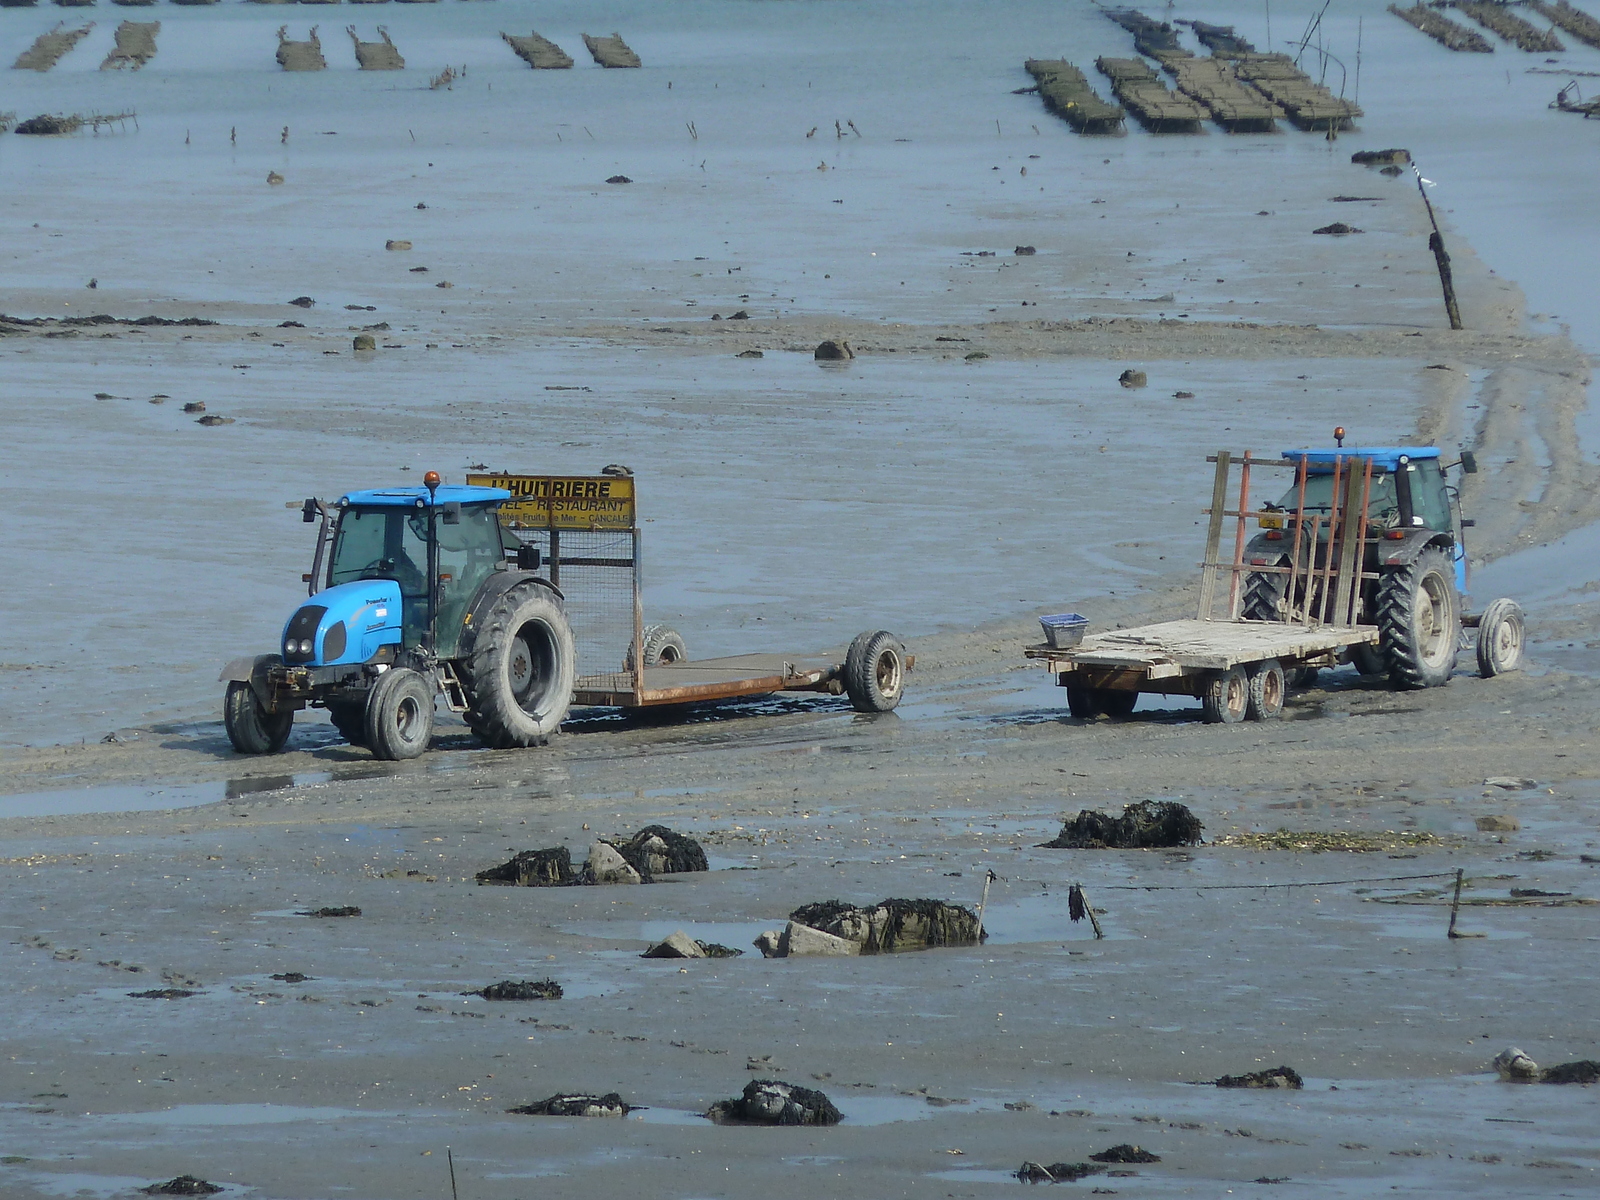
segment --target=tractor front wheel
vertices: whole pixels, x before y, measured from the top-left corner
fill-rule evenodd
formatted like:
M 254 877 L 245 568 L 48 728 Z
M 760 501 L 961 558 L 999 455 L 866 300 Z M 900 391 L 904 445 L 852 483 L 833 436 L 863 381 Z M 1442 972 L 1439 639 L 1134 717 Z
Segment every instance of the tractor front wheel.
M 1515 601 L 1501 597 L 1490 603 L 1480 618 L 1476 653 L 1480 675 L 1485 678 L 1521 669 L 1525 632 L 1523 611 Z
M 1407 566 L 1385 574 L 1378 585 L 1377 614 L 1391 686 L 1402 691 L 1441 686 L 1449 681 L 1454 667 L 1461 627 L 1453 561 L 1444 549 L 1429 546 Z
M 575 682 L 576 652 L 573 634 L 558 600 L 544 587 L 527 583 L 513 588 L 494 601 L 481 623 L 465 673 L 464 685 L 468 704 L 466 720 L 480 740 L 490 748 L 505 749 L 540 745 L 558 728 L 570 708 Z
M 256 755 L 276 753 L 282 750 L 291 732 L 293 721 L 293 710 L 276 713 L 266 711 L 249 682 L 236 680 L 229 683 L 224 700 L 224 717 L 227 734 L 235 750 L 240 753 Z
M 384 672 L 369 692 L 364 715 L 364 734 L 366 743 L 375 758 L 387 761 L 395 761 L 419 757 L 427 750 L 432 734 L 435 712 L 435 700 L 432 687 L 424 676 L 409 668 L 397 667 Z

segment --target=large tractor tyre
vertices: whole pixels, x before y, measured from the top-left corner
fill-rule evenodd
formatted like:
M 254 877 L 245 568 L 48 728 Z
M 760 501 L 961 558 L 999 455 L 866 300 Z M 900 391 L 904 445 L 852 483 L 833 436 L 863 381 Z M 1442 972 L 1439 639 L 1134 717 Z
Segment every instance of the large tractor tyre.
M 1209 681 L 1201 698 L 1204 720 L 1210 723 L 1240 723 L 1247 717 L 1249 707 L 1250 687 L 1248 675 L 1243 667 L 1235 666 L 1223 671 L 1215 672 Z
M 685 641 L 677 631 L 663 624 L 647 625 L 643 631 L 643 666 L 647 668 L 671 666 L 687 660 L 687 653 Z M 634 670 L 634 652 L 631 644 L 624 660 L 623 668 L 626 673 Z
M 1247 717 L 1255 721 L 1272 720 L 1281 717 L 1284 708 L 1287 686 L 1285 672 L 1278 660 L 1268 660 L 1255 666 L 1249 673 L 1248 686 Z
M 903 694 L 906 669 L 904 645 L 893 635 L 885 630 L 862 632 L 852 642 L 848 649 L 842 673 L 845 689 L 852 705 L 859 712 L 885 712 L 896 708 Z
M 1490 603 L 1480 617 L 1476 647 L 1476 654 L 1480 676 L 1486 678 L 1520 669 L 1522 665 L 1525 633 L 1523 612 L 1516 602 L 1502 597 Z
M 1069 683 L 1065 688 L 1069 713 L 1074 718 L 1087 721 L 1096 718 L 1102 711 L 1100 705 L 1103 693 L 1101 689 L 1095 689 Z
M 1123 689 L 1104 688 L 1097 690 L 1096 703 L 1099 711 L 1114 719 L 1124 719 L 1132 714 L 1137 704 L 1139 692 Z
M 363 730 L 365 742 L 375 758 L 387 761 L 397 761 L 419 757 L 427 750 L 433 730 L 435 711 L 435 699 L 432 686 L 424 676 L 409 668 L 399 667 L 385 672 L 369 692 L 365 708 Z
M 262 705 L 249 682 L 236 680 L 229 683 L 224 700 L 224 718 L 226 731 L 235 750 L 240 753 L 256 755 L 277 753 L 283 749 L 291 732 L 293 721 L 293 710 L 270 714 Z
M 1441 686 L 1449 682 L 1454 666 L 1461 627 L 1453 563 L 1445 549 L 1429 547 L 1407 566 L 1384 575 L 1378 586 L 1377 615 L 1391 686 L 1402 691 Z
M 367 745 L 365 726 L 365 702 L 342 701 L 344 702 L 328 702 L 326 706 L 331 722 L 346 742 L 353 746 L 362 747 Z
M 1307 690 L 1316 687 L 1319 674 L 1319 667 L 1298 667 L 1290 670 L 1287 676 L 1288 687 L 1292 690 Z
M 1380 645 L 1371 643 L 1358 643 L 1350 646 L 1349 653 L 1350 661 L 1361 676 L 1370 677 L 1386 675 L 1389 670 L 1388 659 Z
M 575 683 L 576 653 L 573 634 L 560 605 L 545 588 L 530 583 L 512 588 L 495 600 L 481 621 L 472 653 L 466 664 L 467 723 L 486 747 L 506 749 L 540 745 L 557 730 L 570 708 Z
M 1246 576 L 1241 605 L 1242 619 L 1260 621 L 1281 621 L 1283 617 L 1281 608 L 1287 576 L 1253 573 Z M 1273 565 L 1287 566 L 1286 560 Z

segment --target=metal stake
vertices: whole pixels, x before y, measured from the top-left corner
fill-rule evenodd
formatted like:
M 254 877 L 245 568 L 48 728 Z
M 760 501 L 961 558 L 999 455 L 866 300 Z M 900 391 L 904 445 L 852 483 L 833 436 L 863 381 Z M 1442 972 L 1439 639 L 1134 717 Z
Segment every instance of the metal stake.
M 1464 872 L 1462 868 L 1457 868 L 1454 890 L 1454 894 L 1447 936 L 1452 939 L 1460 937 L 1456 929 L 1461 897 Z
M 449 1146 L 447 1146 L 447 1162 L 448 1160 L 452 1192 L 452 1200 L 459 1200 L 453 1162 L 453 1155 Z

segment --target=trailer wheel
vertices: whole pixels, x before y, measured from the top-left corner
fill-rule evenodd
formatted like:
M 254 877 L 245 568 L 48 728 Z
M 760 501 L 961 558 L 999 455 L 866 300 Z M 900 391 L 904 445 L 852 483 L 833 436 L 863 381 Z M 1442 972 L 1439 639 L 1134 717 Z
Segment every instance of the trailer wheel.
M 1486 678 L 1521 669 L 1524 644 L 1524 616 L 1520 607 L 1514 600 L 1499 598 L 1490 603 L 1480 617 L 1476 650 L 1480 676 Z
M 369 692 L 364 715 L 364 734 L 366 743 L 376 759 L 394 761 L 419 757 L 427 750 L 433 729 L 435 710 L 435 699 L 432 687 L 422 675 L 410 668 L 398 667 L 385 672 Z
M 1429 546 L 1407 566 L 1385 574 L 1378 585 L 1377 613 L 1391 685 L 1396 689 L 1411 690 L 1445 685 L 1450 679 L 1457 654 L 1460 625 L 1453 561 L 1443 549 Z
M 1243 667 L 1236 666 L 1214 673 L 1209 680 L 1202 701 L 1204 720 L 1211 723 L 1238 723 L 1243 721 L 1248 713 L 1250 689 L 1249 680 Z
M 1092 720 L 1100 714 L 1099 700 L 1100 694 L 1099 690 L 1068 683 L 1065 687 L 1068 711 L 1073 718 L 1081 720 Z
M 644 654 L 643 667 L 670 666 L 688 659 L 685 641 L 677 631 L 663 624 L 644 626 L 643 635 Z M 631 643 L 624 660 L 623 671 L 631 673 L 634 668 L 634 652 Z
M 1319 667 L 1299 667 L 1291 670 L 1287 676 L 1288 686 L 1293 689 L 1309 689 L 1316 686 L 1319 672 Z
M 852 642 L 848 650 L 842 672 L 844 686 L 853 707 L 860 712 L 885 712 L 895 708 L 903 695 L 905 672 L 905 654 L 903 644 L 893 635 L 885 630 L 862 632 Z
M 262 705 L 250 683 L 236 680 L 229 683 L 224 700 L 224 723 L 230 742 L 238 753 L 255 755 L 276 753 L 282 750 L 291 732 L 293 720 L 293 710 L 270 714 Z
M 365 702 L 342 701 L 344 702 L 328 702 L 326 706 L 331 722 L 346 742 L 353 746 L 363 747 L 367 745 L 365 729 Z
M 1388 674 L 1388 661 L 1380 646 L 1372 643 L 1358 643 L 1350 646 L 1349 651 L 1350 661 L 1360 675 L 1370 677 Z
M 1139 693 L 1131 690 L 1110 688 L 1096 689 L 1096 698 L 1098 710 L 1115 719 L 1128 718 L 1133 712 L 1137 704 Z
M 559 727 L 571 704 L 575 680 L 576 652 L 572 631 L 558 601 L 542 585 L 526 584 L 514 587 L 494 601 L 481 623 L 463 680 L 468 706 L 466 720 L 480 740 L 491 748 L 506 749 L 540 744 Z
M 1256 721 L 1278 719 L 1283 711 L 1286 692 L 1285 672 L 1277 660 L 1268 660 L 1259 664 L 1250 672 L 1247 717 Z

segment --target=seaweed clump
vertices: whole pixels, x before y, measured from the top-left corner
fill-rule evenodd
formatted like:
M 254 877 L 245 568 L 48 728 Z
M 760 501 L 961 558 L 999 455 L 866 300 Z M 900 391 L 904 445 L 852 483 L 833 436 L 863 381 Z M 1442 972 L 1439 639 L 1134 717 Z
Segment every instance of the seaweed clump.
M 783 1126 L 816 1125 L 835 1125 L 841 1121 L 842 1115 L 825 1094 L 819 1091 L 775 1080 L 754 1080 L 745 1086 L 742 1096 L 714 1103 L 705 1115 L 716 1124 L 753 1124 Z
M 187 1174 L 176 1177 L 164 1183 L 155 1184 L 139 1189 L 143 1194 L 155 1196 L 203 1196 L 216 1194 L 225 1190 L 220 1186 Z
M 789 920 L 861 945 L 863 955 L 936 947 L 978 945 L 985 937 L 975 913 L 963 906 L 932 899 L 887 899 L 869 907 L 856 907 L 835 899 L 805 905 L 791 912 Z
M 637 1107 L 625 1103 L 617 1092 L 602 1095 L 561 1093 L 537 1102 L 508 1109 L 509 1113 L 520 1115 L 536 1115 L 566 1117 L 623 1117 Z
M 477 872 L 476 879 L 480 885 L 499 885 L 529 887 L 563 886 L 572 883 L 576 878 L 569 851 L 564 845 L 545 849 L 519 852 L 506 863 Z
M 1090 1155 L 1090 1159 L 1098 1163 L 1115 1164 L 1139 1164 L 1161 1162 L 1161 1157 L 1138 1146 L 1129 1144 L 1120 1144 L 1099 1153 Z
M 1052 841 L 1042 844 L 1042 848 L 1093 849 L 1133 849 L 1189 846 L 1198 844 L 1202 839 L 1203 824 L 1187 806 L 1175 801 L 1146 800 L 1125 806 L 1121 817 L 1084 809 L 1074 818 L 1064 823 L 1061 833 Z
M 1588 1085 L 1600 1082 L 1600 1063 L 1593 1060 L 1580 1060 L 1558 1065 L 1545 1069 L 1540 1076 L 1540 1082 L 1554 1084 L 1577 1084 Z
M 660 825 L 651 825 L 643 828 L 626 842 L 611 843 L 629 864 L 643 875 L 653 875 L 709 871 L 708 861 L 703 848 L 695 839 Z
M 1272 1069 L 1232 1076 L 1222 1076 L 1214 1081 L 1214 1085 L 1221 1088 L 1271 1089 L 1276 1088 L 1299 1090 L 1303 1088 L 1303 1080 L 1299 1073 L 1287 1066 L 1280 1066 Z
M 549 979 L 540 981 L 514 981 L 508 980 L 489 985 L 481 989 L 463 994 L 480 996 L 486 1000 L 497 1001 L 520 1001 L 561 999 L 565 993 L 558 982 Z
M 1015 1174 L 1020 1181 L 1030 1183 L 1061 1182 L 1069 1182 L 1105 1172 L 1104 1166 L 1086 1162 L 1057 1162 L 1047 1166 L 1031 1161 L 1025 1161 Z

